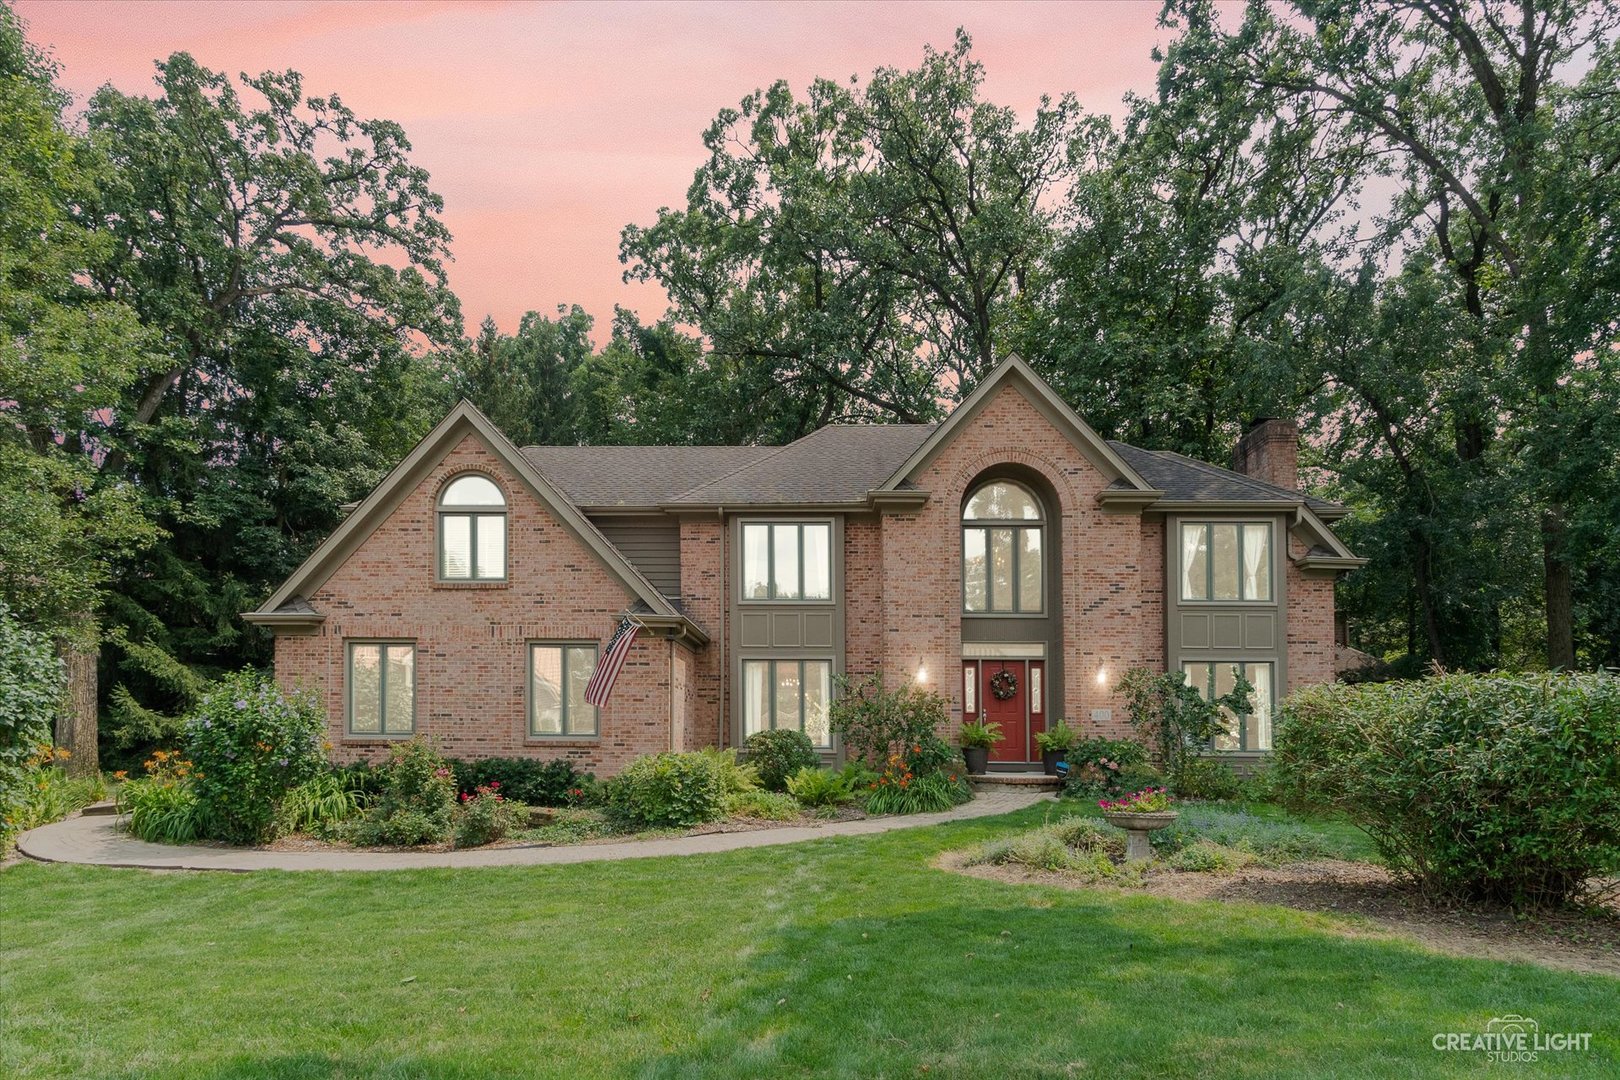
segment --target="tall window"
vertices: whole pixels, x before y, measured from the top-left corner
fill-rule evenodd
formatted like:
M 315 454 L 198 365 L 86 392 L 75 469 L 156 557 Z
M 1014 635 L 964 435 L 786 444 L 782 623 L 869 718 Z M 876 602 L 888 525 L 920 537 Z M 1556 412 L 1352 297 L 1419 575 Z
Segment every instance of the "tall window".
M 1266 662 L 1199 661 L 1184 663 L 1183 668 L 1189 682 L 1208 700 L 1228 694 L 1235 685 L 1237 671 L 1241 670 L 1245 678 L 1253 687 L 1250 712 L 1239 715 L 1223 708 L 1226 729 L 1214 737 L 1212 748 L 1219 751 L 1262 751 L 1271 749 L 1272 719 L 1274 696 L 1274 664 Z
M 455 480 L 442 491 L 438 512 L 438 578 L 444 581 L 500 581 L 506 577 L 506 502 L 500 489 L 486 477 L 470 473 Z
M 1181 566 L 1181 599 L 1196 601 L 1268 601 L 1272 599 L 1271 525 L 1261 523 L 1207 523 L 1183 523 L 1180 530 Z
M 742 600 L 790 600 L 823 601 L 831 599 L 831 525 L 826 523 L 747 523 L 742 526 L 743 576 Z
M 979 488 L 967 502 L 963 512 L 963 611 L 970 613 L 1041 613 L 1044 609 L 1043 568 L 1044 519 L 1040 503 L 1026 487 L 1008 481 L 996 481 Z
M 597 649 L 594 644 L 531 644 L 529 648 L 529 731 L 532 736 L 594 736 L 598 734 L 597 709 L 585 701 L 585 691 L 596 665 Z
M 785 729 L 803 730 L 814 746 L 825 748 L 831 745 L 828 711 L 831 695 L 831 662 L 827 660 L 748 660 L 743 662 L 745 736 L 766 730 Z
M 352 735 L 385 737 L 408 736 L 414 732 L 415 648 L 411 643 L 349 642 L 347 649 L 347 730 Z

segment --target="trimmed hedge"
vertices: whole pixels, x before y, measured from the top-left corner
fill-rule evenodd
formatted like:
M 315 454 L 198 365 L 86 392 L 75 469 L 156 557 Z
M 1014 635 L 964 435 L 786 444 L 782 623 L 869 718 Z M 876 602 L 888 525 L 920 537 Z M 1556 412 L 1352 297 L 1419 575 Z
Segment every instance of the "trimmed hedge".
M 450 760 L 459 795 L 473 796 L 479 787 L 496 784 L 504 798 L 532 806 L 559 807 L 574 805 L 583 801 L 583 794 L 595 788 L 594 774 L 577 770 L 571 761 L 559 758 L 547 761 L 509 757 L 492 757 L 470 761 Z M 581 795 L 570 795 L 577 790 Z
M 760 784 L 769 791 L 786 792 L 788 779 L 795 776 L 803 769 L 818 767 L 820 760 L 809 737 L 800 731 L 788 728 L 756 732 L 745 741 L 746 761 L 757 770 Z
M 1284 802 L 1303 809 L 1340 812 L 1370 835 L 1390 867 L 1419 881 L 1430 893 L 1523 906 L 1558 904 L 1575 898 L 1592 878 L 1620 872 L 1620 680 L 1609 674 L 1443 674 L 1420 681 L 1312 687 L 1285 700 L 1276 730 L 1271 784 Z

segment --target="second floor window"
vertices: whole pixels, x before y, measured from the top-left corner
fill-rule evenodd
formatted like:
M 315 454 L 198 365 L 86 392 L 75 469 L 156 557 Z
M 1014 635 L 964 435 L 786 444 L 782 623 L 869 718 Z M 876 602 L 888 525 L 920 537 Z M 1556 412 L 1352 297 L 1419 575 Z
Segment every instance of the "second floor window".
M 831 599 L 831 525 L 824 523 L 747 523 L 742 526 L 743 582 L 741 596 L 743 600 L 790 600 L 823 601 Z
M 1185 601 L 1268 601 L 1272 599 L 1271 527 L 1264 523 L 1182 523 L 1180 530 L 1181 568 L 1180 598 Z
M 972 614 L 1032 614 L 1044 611 L 1043 560 L 1044 519 L 1040 503 L 1028 489 L 1009 481 L 996 481 L 980 487 L 968 500 L 962 514 L 962 539 L 963 611 Z
M 438 507 L 438 578 L 443 581 L 500 581 L 506 578 L 506 503 L 501 491 L 489 478 L 474 474 L 460 477 L 445 487 Z

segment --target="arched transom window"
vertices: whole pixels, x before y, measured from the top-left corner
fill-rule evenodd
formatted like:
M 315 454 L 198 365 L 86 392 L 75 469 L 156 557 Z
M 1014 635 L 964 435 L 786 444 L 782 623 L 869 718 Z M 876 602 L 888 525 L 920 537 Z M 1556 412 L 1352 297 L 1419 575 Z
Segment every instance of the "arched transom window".
M 438 510 L 438 578 L 444 581 L 479 581 L 504 580 L 506 573 L 506 501 L 499 487 L 483 475 L 470 474 L 455 479 L 442 490 Z
M 963 553 L 962 558 L 964 612 L 978 614 L 1020 614 L 1044 612 L 1043 538 L 1044 516 L 1040 502 L 1028 489 L 1013 481 L 993 481 L 978 488 L 967 501 L 962 516 Z

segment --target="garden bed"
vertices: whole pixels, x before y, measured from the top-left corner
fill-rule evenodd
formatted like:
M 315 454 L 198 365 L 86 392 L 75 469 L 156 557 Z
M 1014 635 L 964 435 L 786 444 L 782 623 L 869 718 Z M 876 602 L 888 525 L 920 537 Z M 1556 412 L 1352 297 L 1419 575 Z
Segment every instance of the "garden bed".
M 1305 822 L 1291 823 L 1217 808 L 1191 806 L 1177 837 L 1159 834 L 1159 856 L 1142 864 L 1123 861 L 1123 839 L 1085 815 L 1075 815 L 968 850 L 946 853 L 934 862 L 938 868 L 994 881 L 1144 894 L 1178 900 L 1268 904 L 1338 917 L 1328 925 L 1349 936 L 1399 936 L 1449 954 L 1534 963 L 1567 970 L 1620 976 L 1620 902 L 1612 894 L 1590 906 L 1525 914 L 1501 906 L 1437 902 L 1377 863 L 1366 861 L 1340 839 Z

